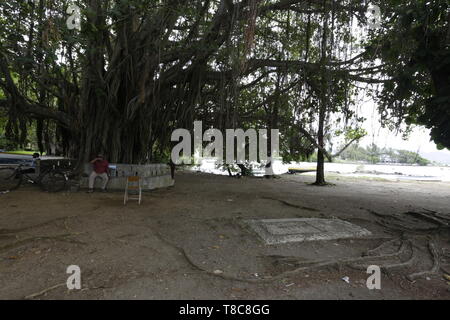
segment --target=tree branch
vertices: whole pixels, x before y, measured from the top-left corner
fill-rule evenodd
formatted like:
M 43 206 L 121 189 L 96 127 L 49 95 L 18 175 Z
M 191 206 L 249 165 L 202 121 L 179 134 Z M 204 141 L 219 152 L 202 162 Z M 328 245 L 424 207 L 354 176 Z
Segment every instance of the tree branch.
M 300 125 L 299 130 L 300 132 L 304 134 L 304 135 L 315 147 L 323 152 L 327 159 L 331 162 L 333 161 L 333 156 L 329 154 L 329 152 L 320 146 L 319 145 L 315 138 L 306 130 L 302 127 Z
M 334 158 L 338 157 L 347 149 L 355 142 L 361 139 L 363 137 L 357 137 L 353 139 L 343 147 L 340 151 L 333 155 L 331 156 Z

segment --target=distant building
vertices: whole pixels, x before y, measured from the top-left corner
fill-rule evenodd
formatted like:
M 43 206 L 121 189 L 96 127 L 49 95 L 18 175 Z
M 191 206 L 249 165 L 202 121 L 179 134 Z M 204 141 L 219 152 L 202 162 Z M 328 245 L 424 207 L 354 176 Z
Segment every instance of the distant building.
M 381 155 L 380 156 L 380 162 L 383 163 L 397 163 L 397 161 L 390 156 L 392 155 L 387 154 L 383 154 Z

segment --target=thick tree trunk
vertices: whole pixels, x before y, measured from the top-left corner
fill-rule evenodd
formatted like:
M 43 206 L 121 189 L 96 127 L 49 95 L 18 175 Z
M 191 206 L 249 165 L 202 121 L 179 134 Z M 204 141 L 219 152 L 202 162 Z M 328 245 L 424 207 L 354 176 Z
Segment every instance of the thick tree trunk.
M 318 144 L 320 147 L 318 151 L 317 162 L 316 182 L 314 183 L 317 185 L 326 185 L 324 169 L 325 155 L 323 151 L 321 150 L 323 150 L 325 146 L 324 141 L 324 125 L 325 121 L 326 111 L 325 105 L 322 104 L 320 108 L 319 121 L 318 140 Z
M 315 185 L 317 185 L 321 186 L 326 184 L 325 178 L 324 167 L 324 157 L 323 152 L 319 151 L 318 154 L 317 165 L 316 180 Z
M 80 125 L 80 151 L 78 159 L 78 166 L 79 168 L 95 154 L 103 153 L 108 157 L 108 151 L 103 143 L 100 130 L 107 121 L 108 114 L 105 110 L 106 93 L 104 83 L 105 64 L 104 57 L 104 38 L 102 33 L 98 31 L 104 27 L 104 22 L 103 9 L 100 0 L 91 0 L 88 2 L 91 12 L 87 17 L 87 28 L 86 32 L 90 33 L 89 42 L 85 55 L 86 57 L 83 73 L 83 79 L 81 99 Z
M 325 149 L 324 137 L 325 123 L 327 113 L 328 97 L 327 97 L 329 84 L 327 80 L 328 76 L 326 68 L 327 59 L 327 50 L 328 42 L 327 38 L 328 34 L 328 15 L 326 12 L 325 14 L 323 26 L 323 31 L 321 53 L 321 81 L 320 96 L 319 119 L 318 138 L 318 142 L 319 150 L 318 148 L 317 167 L 316 180 L 315 184 L 321 186 L 326 184 L 325 178 L 324 167 L 325 155 L 323 150 Z

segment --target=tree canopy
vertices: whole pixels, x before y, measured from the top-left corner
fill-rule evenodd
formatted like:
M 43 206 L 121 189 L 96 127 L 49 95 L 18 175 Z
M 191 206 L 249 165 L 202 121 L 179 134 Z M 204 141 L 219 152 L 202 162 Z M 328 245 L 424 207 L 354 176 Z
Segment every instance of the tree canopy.
M 374 58 L 379 58 L 387 65 L 381 69 L 383 76 L 393 80 L 386 83 L 381 92 L 377 95 L 380 107 L 386 120 L 393 120 L 399 122 L 406 120 L 408 124 L 419 124 L 431 129 L 431 137 L 438 146 L 449 148 L 450 144 L 450 10 L 448 1 L 433 1 L 417 0 L 415 1 L 386 1 L 380 4 L 384 13 L 382 27 L 370 40 L 369 45 Z
M 403 121 L 425 125 L 432 129 L 432 138 L 443 147 L 450 147 L 449 80 L 449 10 L 447 1 L 372 1 L 381 8 L 381 28 L 368 31 L 370 3 L 353 0 L 193 0 L 189 1 L 171 0 L 31 0 L 16 2 L 1 2 L 0 8 L 0 117 L 6 119 L 5 137 L 22 144 L 31 130 L 35 131 L 39 149 L 85 160 L 98 151 L 104 153 L 114 162 L 141 163 L 165 159 L 171 146 L 170 135 L 177 128 L 192 128 L 194 120 L 202 120 L 205 126 L 222 129 L 259 127 L 280 129 L 282 154 L 286 160 L 301 160 L 319 150 L 319 162 L 332 157 L 329 143 L 334 136 L 341 135 L 347 147 L 362 136 L 361 118 L 356 111 L 361 104 L 361 94 L 371 93 L 378 101 L 385 123 L 399 124 Z M 68 8 L 73 3 L 81 9 L 81 30 L 67 28 Z

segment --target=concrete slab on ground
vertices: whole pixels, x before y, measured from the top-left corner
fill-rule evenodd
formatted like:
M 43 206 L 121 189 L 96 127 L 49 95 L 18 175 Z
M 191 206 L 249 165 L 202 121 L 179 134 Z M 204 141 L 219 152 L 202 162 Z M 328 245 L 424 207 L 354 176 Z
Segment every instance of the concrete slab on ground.
M 252 220 L 245 221 L 262 239 L 268 245 L 296 242 L 345 239 L 354 238 L 360 238 L 370 236 L 371 232 L 358 226 L 342 220 L 335 219 L 300 218 L 302 219 L 274 219 Z

